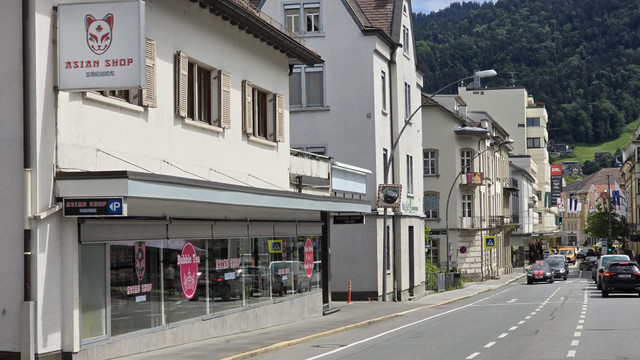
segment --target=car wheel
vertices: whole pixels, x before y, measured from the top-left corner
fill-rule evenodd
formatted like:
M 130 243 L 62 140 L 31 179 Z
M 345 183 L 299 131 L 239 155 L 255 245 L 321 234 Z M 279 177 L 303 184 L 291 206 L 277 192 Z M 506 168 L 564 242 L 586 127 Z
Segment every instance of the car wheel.
M 609 293 L 608 292 L 603 290 L 602 293 L 602 297 L 605 298 L 609 296 Z
M 552 277 L 549 281 L 549 283 L 554 283 L 555 279 L 553 278 Z
M 531 280 L 527 280 L 527 284 L 531 284 L 534 282 Z
M 563 280 L 567 281 L 565 280 L 567 280 L 567 276 L 565 275 L 563 278 Z

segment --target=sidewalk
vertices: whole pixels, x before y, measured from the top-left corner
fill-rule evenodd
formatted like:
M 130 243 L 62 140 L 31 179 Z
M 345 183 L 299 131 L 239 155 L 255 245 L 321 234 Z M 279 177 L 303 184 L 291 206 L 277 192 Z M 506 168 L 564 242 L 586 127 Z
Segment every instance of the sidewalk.
M 396 302 L 382 302 L 378 301 L 364 302 L 353 302 L 349 305 L 345 302 L 332 302 L 332 310 L 338 310 L 328 315 L 255 331 L 205 340 L 193 343 L 120 358 L 128 360 L 142 360 L 153 359 L 158 360 L 189 359 L 212 359 L 235 360 L 246 359 L 260 354 L 307 341 L 314 338 L 320 337 L 392 318 L 422 308 L 442 305 L 500 287 L 524 277 L 522 268 L 516 268 L 513 273 L 502 276 L 498 279 L 490 279 L 484 282 L 470 282 L 465 284 L 463 289 L 432 293 L 414 301 Z

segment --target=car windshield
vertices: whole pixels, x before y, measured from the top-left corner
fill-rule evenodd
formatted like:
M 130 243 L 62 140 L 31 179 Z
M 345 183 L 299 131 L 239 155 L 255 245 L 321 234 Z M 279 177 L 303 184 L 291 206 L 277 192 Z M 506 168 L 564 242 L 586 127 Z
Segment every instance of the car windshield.
M 602 266 L 604 267 L 608 262 L 613 261 L 625 260 L 629 260 L 627 256 L 626 255 L 622 255 L 620 256 L 614 256 L 602 258 Z
M 547 259 L 547 263 L 552 267 L 563 267 L 564 265 L 564 260 L 560 259 Z
M 573 254 L 573 250 L 567 249 L 563 249 L 565 250 L 560 250 L 560 254 L 566 255 L 569 254 Z
M 538 270 L 542 270 L 547 271 L 549 269 L 548 266 L 542 265 L 531 265 L 530 269 L 531 271 Z

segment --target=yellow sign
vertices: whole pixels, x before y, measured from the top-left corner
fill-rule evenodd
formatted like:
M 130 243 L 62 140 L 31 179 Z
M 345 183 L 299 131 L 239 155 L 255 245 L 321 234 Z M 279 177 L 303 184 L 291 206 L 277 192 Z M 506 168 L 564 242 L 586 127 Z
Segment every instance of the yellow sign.
M 282 253 L 282 240 L 268 240 L 268 244 L 269 252 L 272 253 Z
M 495 249 L 496 247 L 497 240 L 495 236 L 484 236 L 484 242 L 483 242 L 485 250 L 486 249 Z

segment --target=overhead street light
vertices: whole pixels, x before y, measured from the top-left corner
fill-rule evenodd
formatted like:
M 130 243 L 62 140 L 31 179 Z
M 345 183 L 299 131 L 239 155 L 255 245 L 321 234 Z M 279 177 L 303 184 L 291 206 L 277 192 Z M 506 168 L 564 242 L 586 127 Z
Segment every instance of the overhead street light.
M 388 184 L 389 171 L 391 163 L 393 160 L 394 152 L 402 135 L 406 128 L 411 122 L 412 119 L 419 110 L 435 96 L 451 86 L 463 81 L 471 79 L 492 77 L 497 75 L 496 71 L 492 69 L 489 70 L 475 71 L 473 75 L 459 79 L 439 89 L 422 102 L 409 116 L 392 144 L 392 146 L 387 159 L 383 165 L 383 180 L 384 184 Z M 388 243 L 387 220 L 388 208 L 384 206 L 383 225 L 383 255 L 382 284 L 382 302 L 387 300 L 387 292 L 386 270 L 388 265 L 386 256 Z M 449 267 L 447 266 L 447 272 Z
M 447 261 L 447 274 L 450 270 L 449 241 L 449 206 L 451 194 L 453 189 L 458 181 L 460 176 L 464 174 L 464 169 L 461 169 L 458 173 L 451 185 L 447 198 L 445 214 L 446 234 Z M 474 160 L 482 154 L 486 152 L 491 149 L 498 148 L 504 145 L 514 143 L 513 139 L 509 138 L 504 141 L 500 143 L 490 146 L 483 150 L 476 153 L 469 163 L 472 164 Z M 485 270 L 481 269 L 482 276 L 484 281 L 484 271 Z

